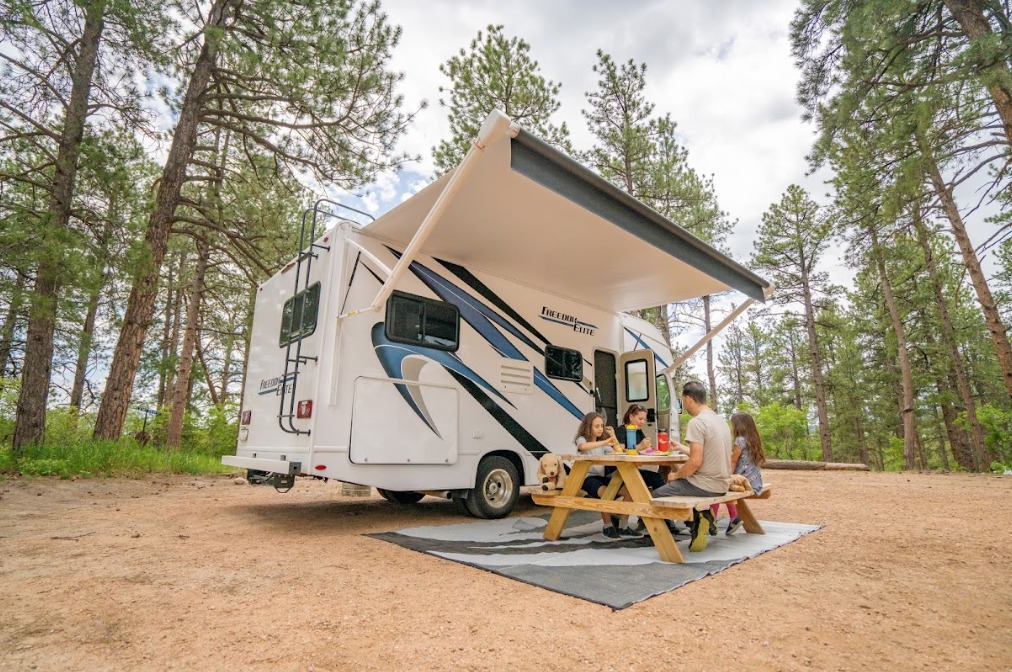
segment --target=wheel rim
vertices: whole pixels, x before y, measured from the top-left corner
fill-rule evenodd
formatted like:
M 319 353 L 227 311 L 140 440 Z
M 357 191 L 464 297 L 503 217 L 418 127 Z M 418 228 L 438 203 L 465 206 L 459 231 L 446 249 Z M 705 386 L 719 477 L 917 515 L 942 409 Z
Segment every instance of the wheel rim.
M 495 469 L 489 473 L 484 482 L 483 486 L 484 498 L 487 503 L 492 506 L 498 508 L 509 502 L 513 493 L 513 483 L 508 473 L 503 469 Z

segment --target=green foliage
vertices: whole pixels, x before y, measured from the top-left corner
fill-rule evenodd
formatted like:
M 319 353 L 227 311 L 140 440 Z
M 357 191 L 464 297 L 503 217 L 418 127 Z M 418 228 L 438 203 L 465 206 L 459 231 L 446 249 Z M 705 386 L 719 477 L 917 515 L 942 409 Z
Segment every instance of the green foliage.
M 492 110 L 498 109 L 530 132 L 572 154 L 567 125 L 556 126 L 548 120 L 560 107 L 558 96 L 560 85 L 539 75 L 540 65 L 530 57 L 530 44 L 519 38 L 506 36 L 503 25 L 489 25 L 486 32 L 479 30 L 467 49 L 463 49 L 439 66 L 440 72 L 451 80 L 450 89 L 440 87 L 440 93 L 449 93 L 449 100 L 441 98 L 440 105 L 449 108 L 450 138 L 441 141 L 433 150 L 436 170 L 441 174 L 455 167 L 463 158 L 472 140 L 477 136 L 481 123 Z
M 807 413 L 792 406 L 773 403 L 753 409 L 746 405 L 742 410 L 753 415 L 762 438 L 766 455 L 771 458 L 810 460 L 817 454 L 812 447 L 812 442 L 808 435 L 808 420 Z
M 64 479 L 73 476 L 93 477 L 98 476 L 118 476 L 139 477 L 152 473 L 227 473 L 232 470 L 220 464 L 220 459 L 197 451 L 169 451 L 150 445 L 141 445 L 132 439 L 122 439 L 118 441 L 103 441 L 82 438 L 71 443 L 56 443 L 51 441 L 27 447 L 22 458 L 16 461 L 9 448 L 0 448 L 0 471 L 8 474 L 19 473 L 25 476 L 59 476 Z
M 1012 413 L 990 404 L 985 404 L 977 407 L 977 415 L 985 435 L 985 444 L 990 454 L 994 456 L 994 461 L 1004 465 L 1012 465 Z

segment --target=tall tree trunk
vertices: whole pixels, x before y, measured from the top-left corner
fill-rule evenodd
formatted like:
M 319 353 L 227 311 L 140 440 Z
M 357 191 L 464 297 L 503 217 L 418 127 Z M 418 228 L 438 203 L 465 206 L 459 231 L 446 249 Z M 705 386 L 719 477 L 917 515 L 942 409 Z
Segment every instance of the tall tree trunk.
M 249 367 L 249 362 L 252 328 L 253 318 L 258 290 L 257 284 L 250 285 L 250 291 L 248 297 L 243 336 L 243 362 L 240 387 L 240 418 L 244 405 L 247 374 Z
M 932 412 L 935 418 L 936 430 L 938 433 L 938 454 L 944 470 L 949 472 L 950 468 L 948 454 L 946 447 L 947 432 L 942 419 L 939 415 L 939 410 L 941 403 L 937 405 L 932 405 Z
M 902 402 L 900 408 L 903 428 L 904 450 L 904 465 L 906 469 L 915 469 L 917 456 L 916 443 L 916 424 L 912 373 L 904 330 L 886 270 L 881 249 L 874 229 L 870 229 L 874 257 L 879 273 L 885 300 L 897 342 L 898 356 L 900 364 L 902 395 Z
M 180 354 L 172 400 L 167 435 L 167 448 L 176 449 L 180 445 L 185 411 L 190 392 L 191 375 L 193 364 L 194 347 L 197 337 L 197 324 L 209 252 L 209 246 L 205 240 L 197 240 L 197 260 L 189 302 L 187 309 L 182 349 Z
M 218 48 L 216 30 L 225 23 L 228 0 L 214 0 L 204 34 L 204 42 L 193 69 L 180 110 L 171 148 L 162 173 L 154 210 L 150 216 L 145 242 L 149 257 L 148 262 L 136 275 L 96 421 L 94 433 L 96 438 L 113 439 L 120 435 L 125 421 L 145 337 L 150 326 L 155 306 L 159 271 L 167 249 L 170 230 L 179 200 L 187 166 L 195 150 L 202 100 L 214 69 Z
M 969 435 L 956 424 L 957 416 L 959 409 L 955 407 L 944 398 L 945 387 L 941 379 L 937 382 L 939 394 L 942 398 L 941 405 L 942 418 L 953 458 L 959 466 L 968 471 L 978 471 L 980 468 L 973 449 Z M 948 389 L 952 389 L 955 385 L 955 375 L 950 371 L 948 375 Z
M 172 325 L 171 315 L 173 308 L 173 293 L 174 263 L 170 260 L 166 285 L 166 294 L 164 314 L 165 318 L 163 323 L 161 347 L 161 360 L 162 364 L 159 368 L 156 402 L 156 408 L 160 409 L 165 403 L 168 387 L 169 377 L 165 365 L 169 358 L 170 354 L 169 344 Z
M 1012 346 L 1009 341 L 1006 328 L 1003 323 L 959 211 L 952 194 L 952 189 L 945 184 L 937 165 L 925 142 L 919 137 L 921 150 L 932 185 L 951 226 L 952 231 L 960 250 L 984 316 L 986 325 L 991 336 L 1002 372 L 1004 385 L 1011 399 L 1012 397 Z
M 715 373 L 713 361 L 713 339 L 706 342 L 706 351 L 707 373 L 710 391 L 709 404 L 714 411 L 718 411 L 718 393 Z M 704 321 L 704 334 L 708 334 L 711 330 L 710 294 L 703 297 Z
M 1005 61 L 998 59 L 986 60 L 983 54 L 978 53 L 975 58 L 981 82 L 985 85 L 1001 118 L 1007 141 L 1012 145 L 1012 72 Z M 982 3 L 978 0 L 944 0 L 944 4 L 958 22 L 969 39 L 971 50 L 994 37 L 990 24 L 984 15 Z
M 212 377 L 206 363 L 201 341 L 198 337 L 194 343 L 196 354 L 202 370 L 204 371 L 205 382 L 212 404 L 220 408 L 222 403 Z
M 46 411 L 51 377 L 57 297 L 62 266 L 52 232 L 68 228 L 79 156 L 87 113 L 88 103 L 104 25 L 104 2 L 86 3 L 84 28 L 78 45 L 72 80 L 71 91 L 66 110 L 48 205 L 48 221 L 43 224 L 43 238 L 50 241 L 42 247 L 33 289 L 27 329 L 25 358 L 17 407 L 13 443 L 14 454 L 20 455 L 26 445 L 40 443 L 44 440 Z
M 17 281 L 13 288 L 11 298 L 3 326 L 0 330 L 0 381 L 6 376 L 7 366 L 11 356 L 16 325 L 21 313 L 24 295 L 22 288 L 24 277 L 19 271 Z
M 939 277 L 937 268 L 926 230 L 918 212 L 915 216 L 914 221 L 918 240 L 922 248 L 933 289 L 936 303 L 939 313 L 942 336 L 952 361 L 953 371 L 961 401 L 966 413 L 972 439 L 975 461 L 979 465 L 985 464 L 986 450 L 983 433 L 976 411 L 976 404 L 970 389 L 969 381 L 959 349 Z
M 802 404 L 799 369 L 797 358 L 797 349 L 793 330 L 789 335 L 792 378 L 795 408 L 800 411 L 802 410 Z
M 812 367 L 813 380 L 819 423 L 819 432 L 823 461 L 832 461 L 832 451 L 825 386 L 815 324 L 815 314 L 805 261 L 802 254 L 802 284 L 804 301 L 806 329 L 808 336 Z
M 188 250 L 184 249 L 180 252 L 176 276 L 176 285 L 172 290 L 173 302 L 172 307 L 170 335 L 167 345 L 167 356 L 163 362 L 163 367 L 166 371 L 166 389 L 164 403 L 171 404 L 171 396 L 174 389 L 178 364 L 178 357 L 180 350 L 180 339 L 183 321 L 183 307 L 188 299 L 184 290 L 183 278 L 185 269 L 189 261 L 188 256 Z M 169 369 L 167 365 L 175 357 L 177 365 Z
M 75 417 L 79 414 L 83 393 L 88 362 L 92 348 L 94 330 L 97 312 L 106 274 L 103 272 L 101 281 L 98 286 L 94 288 L 89 298 L 88 307 L 84 323 L 82 327 L 78 349 L 74 380 L 70 397 L 71 412 Z
M 871 466 L 868 448 L 865 441 L 865 437 L 863 429 L 863 423 L 860 417 L 855 416 L 853 420 L 855 437 L 858 442 L 860 459 L 863 464 Z

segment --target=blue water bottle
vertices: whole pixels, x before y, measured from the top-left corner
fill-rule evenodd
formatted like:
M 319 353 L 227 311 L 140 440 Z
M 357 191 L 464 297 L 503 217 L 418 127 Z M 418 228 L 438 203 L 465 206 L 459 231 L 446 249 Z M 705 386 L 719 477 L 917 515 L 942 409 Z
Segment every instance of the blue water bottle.
M 627 449 L 631 450 L 635 449 L 637 444 L 636 440 L 637 436 L 637 430 L 638 428 L 634 425 L 626 425 L 626 439 L 625 441 Z

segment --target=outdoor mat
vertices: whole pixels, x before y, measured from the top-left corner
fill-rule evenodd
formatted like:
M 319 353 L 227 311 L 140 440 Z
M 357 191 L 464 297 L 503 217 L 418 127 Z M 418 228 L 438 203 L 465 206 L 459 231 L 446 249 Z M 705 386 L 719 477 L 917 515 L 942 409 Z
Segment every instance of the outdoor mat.
M 706 550 L 694 553 L 688 551 L 688 535 L 677 535 L 676 540 L 686 564 L 661 562 L 649 538 L 609 540 L 603 536 L 600 515 L 590 511 L 573 511 L 559 541 L 546 541 L 541 537 L 549 516 L 512 518 L 441 526 L 424 526 L 367 535 L 413 550 L 469 565 L 533 585 L 611 607 L 618 610 L 653 596 L 664 593 L 796 540 L 822 526 L 761 521 L 766 535 L 752 535 L 739 531 L 729 537 L 723 534 L 728 522 L 726 518 L 717 521 L 719 535 L 710 538 Z M 622 567 L 620 580 L 616 580 L 616 567 Z

